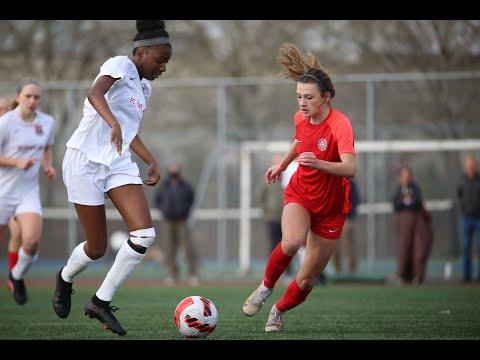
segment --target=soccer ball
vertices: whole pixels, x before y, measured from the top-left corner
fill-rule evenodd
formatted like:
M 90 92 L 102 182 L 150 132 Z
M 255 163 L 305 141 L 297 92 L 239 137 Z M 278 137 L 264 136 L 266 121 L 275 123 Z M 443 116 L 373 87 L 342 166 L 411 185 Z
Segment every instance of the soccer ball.
M 174 312 L 174 323 L 180 333 L 188 338 L 200 338 L 207 337 L 215 329 L 218 318 L 218 313 L 216 308 L 212 301 L 205 297 L 199 296 L 190 296 L 180 301 Z
M 125 242 L 129 239 L 129 235 L 125 232 L 121 230 L 117 230 L 110 235 L 109 242 L 111 247 L 114 252 L 117 252 Z

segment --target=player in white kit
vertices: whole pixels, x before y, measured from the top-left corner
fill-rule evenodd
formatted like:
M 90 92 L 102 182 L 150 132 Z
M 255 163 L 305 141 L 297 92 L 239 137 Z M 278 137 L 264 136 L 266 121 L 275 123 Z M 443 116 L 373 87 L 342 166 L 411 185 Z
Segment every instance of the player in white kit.
M 10 218 L 14 215 L 19 225 L 22 236 L 22 244 L 18 256 L 18 261 L 9 273 L 9 281 L 13 294 L 14 300 L 20 305 L 25 304 L 28 298 L 25 286 L 24 277 L 31 266 L 38 258 L 39 246 L 42 228 L 42 208 L 40 200 L 39 181 L 39 171 L 41 164 L 44 172 L 50 180 L 55 180 L 56 172 L 52 165 L 52 157 L 51 148 L 54 136 L 54 120 L 51 116 L 37 110 L 41 102 L 41 88 L 38 82 L 31 80 L 26 80 L 17 85 L 16 108 L 6 113 L 0 117 L 0 238 L 2 238 Z
M 104 255 L 107 247 L 107 228 L 105 210 L 105 195 L 109 197 L 123 218 L 130 232 L 130 237 L 121 247 L 109 272 L 98 290 L 84 308 L 85 315 L 99 320 L 106 329 L 123 336 L 126 331 L 111 312 L 119 309 L 110 305 L 113 295 L 144 257 L 147 249 L 154 241 L 155 233 L 149 208 L 142 184 L 154 186 L 160 178 L 157 162 L 142 142 L 138 134 L 140 124 L 151 90 L 150 83 L 164 72 L 173 52 L 163 20 L 137 20 L 137 33 L 134 38 L 132 56 L 118 56 L 108 59 L 101 67 L 84 103 L 83 118 L 67 144 L 67 148 L 63 162 L 63 179 L 67 189 L 68 200 L 73 203 L 86 235 L 86 241 L 79 244 L 73 251 L 66 265 L 57 273 L 55 290 L 52 303 L 54 310 L 59 317 L 66 318 L 70 311 L 73 279 L 90 264 Z M 130 148 L 149 166 L 148 177 L 142 181 L 137 165 L 131 160 Z
M 16 264 L 18 260 L 18 253 L 22 245 L 20 227 L 14 216 L 9 219 L 8 227 L 10 234 L 10 238 L 8 244 L 8 266 L 10 272 Z M 0 116 L 11 110 L 17 106 L 16 101 L 11 102 L 8 98 L 0 97 Z M 13 290 L 12 283 L 8 278 L 7 282 L 7 286 L 12 292 Z

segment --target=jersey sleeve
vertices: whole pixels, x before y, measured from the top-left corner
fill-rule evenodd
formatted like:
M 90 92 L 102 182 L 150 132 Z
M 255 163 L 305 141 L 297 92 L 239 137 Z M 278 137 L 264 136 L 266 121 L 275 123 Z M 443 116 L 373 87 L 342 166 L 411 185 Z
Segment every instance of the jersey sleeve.
M 297 111 L 294 116 L 294 123 L 296 127 L 300 122 L 302 122 L 304 118 L 300 111 Z
M 126 75 L 127 71 L 127 66 L 126 66 L 128 58 L 121 56 L 117 56 L 109 59 L 101 66 L 100 71 L 98 77 L 103 76 L 110 76 L 117 79 L 119 78 L 122 79 Z
M 8 138 L 8 124 L 7 115 L 5 115 L 0 117 L 0 154 L 3 153 L 5 145 L 6 145 Z
M 298 126 L 303 120 L 304 119 L 300 111 L 297 111 L 294 116 L 294 127 L 295 125 L 294 139 L 298 139 Z
M 354 139 L 354 135 L 353 128 L 350 122 L 347 118 L 344 118 L 337 128 L 337 133 L 336 131 L 337 139 L 338 151 L 339 155 L 344 153 L 348 153 L 355 154 Z
M 54 142 L 55 128 L 55 121 L 52 116 L 50 119 L 51 119 L 50 133 L 48 139 L 47 144 L 51 146 Z

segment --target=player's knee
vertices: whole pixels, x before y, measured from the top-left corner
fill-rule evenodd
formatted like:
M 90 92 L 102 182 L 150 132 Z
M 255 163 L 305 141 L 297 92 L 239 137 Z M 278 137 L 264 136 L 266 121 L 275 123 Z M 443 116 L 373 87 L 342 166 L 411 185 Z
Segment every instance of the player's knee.
M 146 248 L 150 247 L 153 243 L 156 235 L 153 227 L 149 228 L 143 229 L 141 229 L 130 232 L 130 241 L 135 245 L 140 246 L 144 248 Z
M 34 254 L 38 252 L 39 246 L 39 241 L 34 241 L 30 239 L 30 240 L 24 242 L 23 247 L 24 251 L 29 254 Z
M 93 260 L 96 260 L 104 256 L 106 252 L 107 247 L 106 246 L 98 246 L 94 247 L 88 246 L 87 250 L 86 248 L 85 251 L 86 255 Z
M 284 239 L 283 238 L 281 247 L 283 252 L 288 255 L 291 256 L 295 255 L 300 247 L 300 242 L 293 239 Z
M 316 276 L 310 275 L 312 276 L 306 276 L 300 279 L 297 279 L 297 283 L 300 289 L 305 290 L 309 290 L 313 288 L 317 282 L 317 276 Z

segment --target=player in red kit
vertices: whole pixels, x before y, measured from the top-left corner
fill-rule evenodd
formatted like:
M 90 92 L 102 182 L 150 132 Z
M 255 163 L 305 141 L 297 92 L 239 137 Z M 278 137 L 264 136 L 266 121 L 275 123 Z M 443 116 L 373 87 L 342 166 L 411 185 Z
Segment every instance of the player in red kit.
M 336 241 L 340 237 L 345 219 L 351 207 L 349 198 L 350 188 L 348 178 L 355 175 L 355 154 L 353 129 L 348 118 L 330 104 L 335 94 L 334 86 L 329 76 L 311 53 L 302 54 L 293 44 L 282 44 L 277 62 L 285 68 L 283 74 L 297 82 L 296 94 L 300 110 L 295 115 L 295 138 L 290 148 L 278 164 L 270 167 L 265 174 L 266 183 L 271 184 L 279 180 L 281 174 L 294 159 L 298 157 L 299 166 L 285 190 L 284 205 L 282 216 L 282 242 L 272 251 L 266 267 L 263 280 L 259 286 L 245 301 L 242 309 L 245 315 L 254 316 L 260 309 L 268 297 L 272 294 L 275 284 L 301 246 L 306 246 L 304 260 L 296 276 L 292 281 L 281 298 L 272 306 L 265 328 L 266 332 L 282 331 L 284 327 L 284 313 L 304 302 L 333 253 L 336 245 Z

